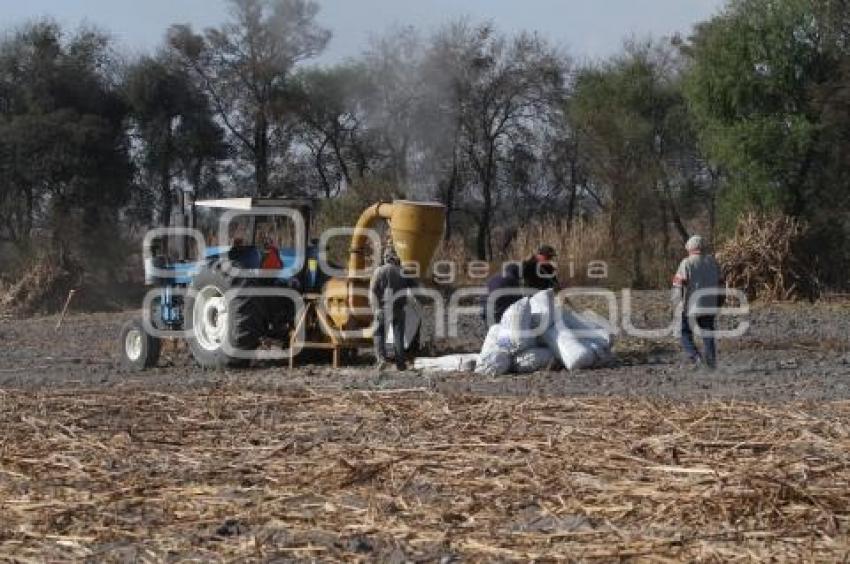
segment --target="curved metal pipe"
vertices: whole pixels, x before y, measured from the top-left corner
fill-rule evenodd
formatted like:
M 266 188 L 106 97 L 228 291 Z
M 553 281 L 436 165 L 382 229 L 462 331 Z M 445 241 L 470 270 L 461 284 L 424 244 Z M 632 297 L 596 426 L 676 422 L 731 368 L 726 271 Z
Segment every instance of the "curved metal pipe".
M 349 252 L 348 269 L 348 278 L 354 278 L 362 275 L 366 267 L 365 253 L 368 240 L 368 232 L 378 220 L 384 219 L 388 220 L 392 218 L 394 207 L 392 203 L 380 202 L 366 209 L 361 215 L 353 231 Z

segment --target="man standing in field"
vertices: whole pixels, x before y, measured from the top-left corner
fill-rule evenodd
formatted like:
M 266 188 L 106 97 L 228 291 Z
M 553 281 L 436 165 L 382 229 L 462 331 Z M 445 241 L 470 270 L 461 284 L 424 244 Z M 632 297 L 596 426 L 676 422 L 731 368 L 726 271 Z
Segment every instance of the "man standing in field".
M 383 264 L 373 274 L 370 284 L 370 301 L 377 325 L 373 335 L 373 339 L 378 370 L 382 370 L 387 365 L 386 344 L 387 329 L 392 326 L 393 334 L 394 362 L 398 370 L 402 371 L 406 370 L 406 362 L 404 345 L 406 297 L 400 292 L 411 287 L 411 283 L 404 275 L 399 257 L 390 244 L 383 256 Z
M 707 245 L 701 236 L 694 236 L 685 244 L 689 256 L 681 262 L 673 280 L 674 300 L 683 302 L 681 330 L 681 343 L 690 362 L 697 367 L 703 364 L 713 370 L 716 366 L 716 345 L 713 333 L 716 327 L 717 310 L 721 304 L 718 293 L 721 283 L 720 269 L 714 257 L 707 252 Z M 702 356 L 695 345 L 692 319 L 704 334 L 702 335 L 704 350 Z

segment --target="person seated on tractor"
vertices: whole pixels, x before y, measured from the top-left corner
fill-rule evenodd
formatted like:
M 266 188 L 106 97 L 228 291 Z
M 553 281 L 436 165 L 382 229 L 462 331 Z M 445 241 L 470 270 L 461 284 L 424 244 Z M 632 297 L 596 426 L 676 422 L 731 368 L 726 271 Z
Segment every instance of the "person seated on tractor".
M 263 256 L 261 264 L 261 269 L 278 270 L 283 269 L 283 264 L 281 260 L 279 250 L 270 236 L 263 239 L 264 241 Z
M 522 298 L 520 270 L 517 263 L 509 263 L 504 268 L 503 272 L 492 277 L 487 284 L 487 294 L 482 297 L 482 317 L 489 328 L 491 320 L 494 324 L 499 324 L 508 308 Z M 493 316 L 492 321 L 488 316 L 488 308 L 491 302 L 491 297 L 499 291 L 498 297 L 492 298 Z
M 395 367 L 401 372 L 407 369 L 404 343 L 405 339 L 405 314 L 406 298 L 403 292 L 412 286 L 412 281 L 404 276 L 400 260 L 394 249 L 390 246 L 383 254 L 383 264 L 374 271 L 370 284 L 370 300 L 375 319 L 376 326 L 373 337 L 377 366 L 379 370 L 384 369 L 388 362 L 386 351 L 386 339 L 388 328 L 392 326 Z
M 535 254 L 522 262 L 522 278 L 525 287 L 541 291 L 551 289 L 559 290 L 559 284 L 556 275 L 556 267 L 552 261 L 557 255 L 554 248 L 550 245 L 541 245 Z

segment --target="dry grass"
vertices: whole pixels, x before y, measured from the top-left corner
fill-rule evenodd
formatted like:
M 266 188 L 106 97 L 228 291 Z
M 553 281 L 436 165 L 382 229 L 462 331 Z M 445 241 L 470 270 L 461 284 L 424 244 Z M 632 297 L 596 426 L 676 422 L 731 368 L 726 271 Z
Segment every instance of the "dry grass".
M 650 288 L 666 288 L 684 251 L 677 239 L 671 238 L 666 249 L 659 234 L 648 234 L 645 241 L 625 241 L 615 250 L 610 243 L 607 217 L 600 216 L 588 221 L 575 221 L 571 227 L 566 220 L 543 220 L 526 225 L 517 230 L 504 252 L 497 252 L 490 265 L 491 274 L 498 273 L 503 262 L 523 260 L 531 256 L 543 244 L 552 245 L 558 253 L 557 263 L 559 280 L 568 286 L 599 285 L 615 288 L 631 287 L 640 280 L 639 286 Z M 459 266 L 459 285 L 481 284 L 481 280 L 472 280 L 465 276 L 470 262 L 476 261 L 474 254 L 464 243 L 462 239 L 458 238 L 443 243 L 434 261 L 450 261 Z M 603 279 L 589 276 L 589 266 L 601 260 L 607 265 L 608 276 Z M 640 278 L 634 264 L 634 249 L 637 245 L 641 247 Z M 501 238 L 494 234 L 494 239 Z
M 69 291 L 79 286 L 82 279 L 81 267 L 69 261 L 64 268 L 54 256 L 45 256 L 33 260 L 31 264 L 18 281 L 4 288 L 0 288 L 0 312 L 9 314 L 22 315 L 31 315 L 38 312 L 47 313 L 61 310 Z
M 526 258 L 534 254 L 541 244 L 550 244 L 558 251 L 559 277 L 572 285 L 588 283 L 587 272 L 588 265 L 593 261 L 610 260 L 610 252 L 606 247 L 608 238 L 603 221 L 599 220 L 592 223 L 580 221 L 576 221 L 570 230 L 567 220 L 557 222 L 537 223 L 520 230 L 509 248 L 509 256 Z
M 847 557 L 850 504 L 850 403 L 815 405 L 678 404 L 640 400 L 504 399 L 441 396 L 418 390 L 340 394 L 309 390 L 263 394 L 221 389 L 209 394 L 172 395 L 137 391 L 66 393 L 0 392 L 0 420 L 4 433 L 0 449 L 0 560 L 35 561 L 89 558 L 96 561 L 309 558 L 332 559 L 379 558 L 551 559 L 734 560 L 748 561 L 771 559 L 840 560 Z
M 734 237 L 725 242 L 718 251 L 717 256 L 729 286 L 745 291 L 751 300 L 757 298 L 768 301 L 799 299 L 804 298 L 813 300 L 819 298 L 820 292 L 811 257 L 801 246 L 807 227 L 797 220 L 786 216 L 765 216 L 751 213 L 740 219 Z
M 590 261 L 609 260 L 609 253 L 606 248 L 607 235 L 602 222 L 576 222 L 572 229 L 569 229 L 566 221 L 532 223 L 518 230 L 504 252 L 498 252 L 490 262 L 490 274 L 494 275 L 501 271 L 501 266 L 507 262 L 525 260 L 534 254 L 541 244 L 551 244 L 559 254 L 557 261 L 560 280 L 571 285 L 581 285 L 590 282 L 586 275 Z M 470 263 L 478 262 L 473 253 L 460 237 L 443 242 L 437 252 L 435 261 L 449 261 L 457 266 L 459 285 L 478 285 L 482 283 L 482 279 L 473 279 L 468 276 Z

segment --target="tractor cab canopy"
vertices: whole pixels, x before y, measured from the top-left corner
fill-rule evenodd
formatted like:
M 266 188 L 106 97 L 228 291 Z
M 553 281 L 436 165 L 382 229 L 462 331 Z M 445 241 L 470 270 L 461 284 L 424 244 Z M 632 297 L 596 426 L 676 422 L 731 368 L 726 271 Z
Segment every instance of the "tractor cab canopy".
M 237 210 L 248 211 L 256 209 L 280 207 L 278 208 L 289 208 L 304 211 L 312 211 L 315 205 L 314 200 L 308 199 L 278 198 L 255 198 L 247 197 L 245 198 L 233 198 L 195 201 L 194 205 L 198 207 L 228 210 Z
M 307 263 L 296 276 L 302 288 L 309 290 L 319 289 L 325 280 L 318 273 L 316 264 L 317 250 L 309 235 L 315 201 L 308 199 L 276 198 L 247 198 L 197 200 L 191 204 L 191 225 L 200 232 L 206 246 L 203 253 L 187 251 L 185 259 L 175 260 L 167 256 L 161 257 L 159 268 L 169 273 L 165 276 L 150 275 L 151 284 L 157 278 L 167 284 L 188 285 L 203 268 L 223 259 L 233 261 L 242 269 L 280 271 L 275 275 L 286 281 L 293 279 L 291 268 L 298 263 L 298 258 L 306 254 Z
M 236 198 L 201 200 L 194 202 L 194 212 L 197 227 L 202 230 L 209 246 L 259 246 L 270 245 L 281 248 L 298 247 L 303 248 L 307 241 L 315 202 L 309 199 L 281 198 L 246 198 Z M 297 234 L 305 238 L 299 241 L 294 239 L 298 230 L 293 216 L 299 216 L 303 221 L 304 231 Z M 221 225 L 222 216 L 228 212 L 235 212 L 225 226 Z M 226 226 L 226 234 L 221 228 Z M 276 210 L 286 210 L 289 212 L 280 212 Z M 222 241 L 222 234 L 226 235 Z

